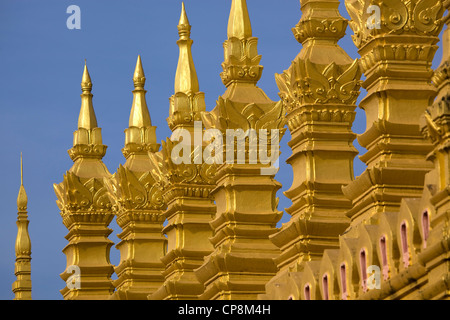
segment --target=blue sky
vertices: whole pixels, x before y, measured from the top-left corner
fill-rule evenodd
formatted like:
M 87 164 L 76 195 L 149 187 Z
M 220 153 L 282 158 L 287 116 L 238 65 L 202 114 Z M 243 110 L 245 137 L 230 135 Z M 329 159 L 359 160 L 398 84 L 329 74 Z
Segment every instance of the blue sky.
M 13 299 L 11 285 L 14 280 L 14 246 L 17 230 L 15 222 L 17 217 L 16 199 L 20 183 L 20 151 L 24 157 L 24 184 L 28 194 L 29 228 L 32 245 L 32 278 L 34 299 L 62 299 L 59 290 L 65 286 L 59 275 L 65 268 L 65 257 L 61 250 L 66 244 L 67 229 L 63 226 L 52 185 L 61 182 L 63 175 L 73 164 L 66 151 L 71 148 L 80 106 L 80 84 L 85 58 L 93 81 L 94 106 L 98 121 L 103 133 L 103 143 L 109 146 L 104 161 L 112 174 L 124 160 L 121 150 L 124 143 L 123 130 L 127 127 L 132 98 L 133 84 L 132 80 L 137 54 L 141 55 L 146 76 L 147 101 L 153 124 L 157 126 L 158 141 L 171 135 L 166 120 L 169 108 L 168 98 L 173 94 L 174 79 L 178 57 L 177 28 L 181 7 L 181 0 L 140 0 L 122 1 L 50 0 L 34 1 L 1 0 L 0 5 L 0 54 L 2 69 L 0 73 L 0 131 L 3 138 L 2 148 L 0 189 L 1 205 L 0 244 L 0 299 Z M 254 34 L 259 40 L 259 51 L 264 69 L 259 85 L 272 100 L 279 100 L 274 74 L 286 70 L 301 48 L 290 31 L 301 17 L 299 0 L 247 0 Z M 223 49 L 231 0 L 185 0 L 188 16 L 192 27 L 193 53 L 201 90 L 206 93 L 207 110 L 212 110 L 216 100 L 225 90 L 220 78 Z M 282 141 L 281 168 L 277 178 L 284 186 L 279 193 L 281 210 L 290 206 L 290 201 L 282 194 L 292 183 L 292 170 L 284 161 L 291 154 L 287 143 L 290 137 L 288 132 Z M 70 30 L 66 27 L 67 9 L 72 4 L 81 8 L 81 30 Z M 360 57 L 349 36 L 352 32 L 348 28 L 347 36 L 339 42 L 353 59 Z M 359 109 L 353 130 L 358 133 L 365 131 L 365 116 Z M 110 239 L 117 244 L 119 229 L 114 222 Z M 365 168 L 360 161 L 355 159 L 355 175 L 359 175 Z M 117 265 L 120 256 L 113 246 L 110 261 Z M 341 14 L 348 19 L 345 7 L 341 5 Z M 434 67 L 439 63 L 441 51 L 439 49 Z M 285 214 L 282 223 L 289 218 Z

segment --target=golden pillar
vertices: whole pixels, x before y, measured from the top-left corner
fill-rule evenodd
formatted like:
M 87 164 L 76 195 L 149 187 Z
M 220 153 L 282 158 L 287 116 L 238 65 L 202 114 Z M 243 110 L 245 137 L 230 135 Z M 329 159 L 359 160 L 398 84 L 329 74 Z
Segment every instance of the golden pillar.
M 356 136 L 351 129 L 355 116 L 356 101 L 359 94 L 361 71 L 358 62 L 353 60 L 337 43 L 345 34 L 348 22 L 338 13 L 339 1 L 301 0 L 302 18 L 293 30 L 296 39 L 304 46 L 291 65 L 289 69 L 276 76 L 282 100 L 287 110 L 288 127 L 291 132 L 291 141 L 288 143 L 292 150 L 292 156 L 286 161 L 293 167 L 293 184 L 285 194 L 292 202 L 292 206 L 286 210 L 292 217 L 271 239 L 283 252 L 275 260 L 279 268 L 283 270 L 268 285 L 267 291 L 277 291 L 281 283 L 288 281 L 288 273 L 304 270 L 304 262 L 321 258 L 325 249 L 331 249 L 339 247 L 339 236 L 348 227 L 349 221 L 345 214 L 351 207 L 351 203 L 343 194 L 341 188 L 353 180 L 353 160 L 357 153 L 352 143 Z M 290 293 L 285 291 L 286 299 Z
M 345 231 L 349 221 L 345 214 L 351 207 L 351 203 L 344 196 L 340 188 L 353 180 L 353 159 L 357 152 L 352 143 L 356 136 L 351 129 L 355 116 L 356 100 L 359 94 L 361 72 L 357 61 L 352 60 L 337 43 L 345 34 L 347 21 L 340 16 L 338 9 L 339 1 L 306 0 L 301 2 L 303 14 L 301 20 L 293 30 L 296 38 L 304 46 L 288 70 L 276 77 L 282 99 L 288 110 L 288 125 L 292 138 L 289 144 L 293 153 L 287 161 L 293 168 L 294 177 L 292 187 L 284 193 L 294 203 L 286 210 L 292 217 L 282 230 L 271 238 L 284 253 L 276 260 L 281 269 L 294 261 L 298 263 L 321 257 L 324 249 L 338 246 L 338 236 Z
M 206 259 L 204 264 L 196 271 L 196 275 L 205 286 L 205 291 L 199 298 L 204 299 L 256 299 L 257 295 L 264 292 L 264 286 L 278 271 L 273 259 L 279 255 L 279 249 L 268 239 L 276 230 L 276 225 L 283 213 L 277 210 L 278 200 L 275 193 L 281 186 L 274 178 L 276 171 L 270 169 L 270 165 L 264 158 L 269 150 L 269 157 L 273 160 L 279 155 L 278 144 L 284 132 L 284 109 L 282 104 L 271 101 L 261 89 L 256 85 L 261 76 L 263 67 L 259 65 L 261 57 L 257 52 L 258 39 L 252 36 L 252 31 L 246 0 L 233 0 L 228 25 L 228 39 L 224 42 L 225 59 L 221 76 L 227 90 L 218 100 L 214 110 L 203 115 L 203 121 L 206 129 L 214 129 L 221 133 L 225 141 L 225 148 L 230 152 L 223 152 L 226 161 L 218 165 L 216 176 L 216 188 L 212 191 L 217 207 L 216 218 L 210 223 L 214 230 L 214 236 L 210 239 L 215 249 Z M 237 135 L 237 141 L 230 134 L 230 130 Z M 254 148 L 257 141 L 259 153 Z
M 195 269 L 202 265 L 205 256 L 211 253 L 213 248 L 209 240 L 212 234 L 209 223 L 215 214 L 215 205 L 210 193 L 213 186 L 214 165 L 202 162 L 203 146 L 202 138 L 203 130 L 200 120 L 200 113 L 205 110 L 204 93 L 200 92 L 198 80 L 191 52 L 191 47 L 193 42 L 190 38 L 190 27 L 183 3 L 178 29 L 180 38 L 177 43 L 179 47 L 179 58 L 175 81 L 175 93 L 170 99 L 170 112 L 167 120 L 170 128 L 174 133 L 171 138 L 163 142 L 161 152 L 154 154 L 150 154 L 154 168 L 153 173 L 155 179 L 163 191 L 163 196 L 168 207 L 164 214 L 168 222 L 163 231 L 168 237 L 168 246 L 166 255 L 162 257 L 165 268 L 163 275 L 165 279 L 164 284 L 148 298 L 154 300 L 176 300 L 197 299 L 204 289 L 203 284 L 199 282 L 194 273 Z
M 119 278 L 113 283 L 116 290 L 112 298 L 126 300 L 143 300 L 163 284 L 164 278 L 160 273 L 164 270 L 164 266 L 160 259 L 165 253 L 167 241 L 162 233 L 163 223 L 165 219 L 163 213 L 165 206 L 160 189 L 156 185 L 151 173 L 151 167 L 148 152 L 157 152 L 160 146 L 156 141 L 156 127 L 152 126 L 151 120 L 145 97 L 144 85 L 146 80 L 140 56 L 139 55 L 133 78 L 134 86 L 132 107 L 129 122 L 129 128 L 125 130 L 125 146 L 122 150 L 127 162 L 117 170 L 111 179 L 105 179 L 105 183 L 108 189 L 110 197 L 116 211 L 118 225 L 122 228 L 122 232 L 117 236 L 122 240 L 116 247 L 120 250 L 120 264 L 114 269 Z
M 18 217 L 17 222 L 18 231 L 15 246 L 16 261 L 15 264 L 15 275 L 17 279 L 12 286 L 12 290 L 15 296 L 14 300 L 32 300 L 31 267 L 31 243 L 28 228 L 29 223 L 27 213 L 28 198 L 23 183 L 23 170 L 22 153 L 21 155 L 21 183 L 17 199 Z
M 419 126 L 419 118 L 431 103 L 436 95 L 436 91 L 431 82 L 432 75 L 431 64 L 437 48 L 438 36 L 442 26 L 440 19 L 444 11 L 441 0 L 408 1 L 392 0 L 384 1 L 346 0 L 346 7 L 352 19 L 350 25 L 354 32 L 353 39 L 361 56 L 361 65 L 366 78 L 363 84 L 368 93 L 366 97 L 361 101 L 360 106 L 366 113 L 367 123 L 365 132 L 358 136 L 358 142 L 368 151 L 359 158 L 368 165 L 364 173 L 343 189 L 344 193 L 353 203 L 353 207 L 347 214 L 352 220 L 352 224 L 377 218 L 376 212 L 398 211 L 402 197 L 421 197 L 425 174 L 432 168 L 432 164 L 426 160 L 426 156 L 432 149 L 432 145 L 422 136 Z
M 98 126 L 92 103 L 92 82 L 85 64 L 82 81 L 81 108 L 78 123 L 78 130 L 74 132 L 74 139 L 73 148 L 68 151 L 71 158 L 74 162 L 73 166 L 64 176 L 63 182 L 53 187 L 57 196 L 57 202 L 64 224 L 69 231 L 66 237 L 69 243 L 63 250 L 67 260 L 67 266 L 65 272 L 61 274 L 61 278 L 66 282 L 66 287 L 60 291 L 65 299 L 108 299 L 114 290 L 112 283 L 111 276 L 114 270 L 109 258 L 110 249 L 113 243 L 107 236 L 113 231 L 108 227 L 114 216 L 106 187 L 104 183 L 104 178 L 110 178 L 111 175 L 101 159 L 105 155 L 107 147 L 102 144 L 101 130 Z

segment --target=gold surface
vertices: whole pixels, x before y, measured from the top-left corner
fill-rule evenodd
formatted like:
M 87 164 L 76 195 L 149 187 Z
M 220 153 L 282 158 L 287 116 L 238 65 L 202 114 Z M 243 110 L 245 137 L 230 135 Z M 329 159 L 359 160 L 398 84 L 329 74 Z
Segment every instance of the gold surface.
M 167 208 L 164 215 L 167 220 L 167 224 L 163 230 L 168 240 L 167 252 L 161 259 L 165 266 L 163 273 L 164 283 L 156 292 L 149 294 L 148 298 L 152 300 L 189 300 L 198 299 L 204 288 L 195 275 L 193 271 L 203 263 L 204 256 L 208 255 L 213 249 L 209 239 L 213 234 L 209 223 L 215 214 L 215 207 L 214 202 L 210 194 L 214 181 L 210 175 L 214 175 L 214 167 L 205 163 L 198 164 L 194 163 L 195 151 L 189 154 L 190 164 L 174 164 L 172 156 L 172 149 L 178 144 L 168 139 L 162 145 L 161 152 L 150 154 L 152 167 L 152 174 L 162 192 Z M 172 130 L 183 129 L 191 136 L 190 149 L 195 148 L 194 141 L 194 122 L 200 119 L 200 113 L 205 111 L 204 94 L 199 91 L 199 85 L 191 50 L 193 41 L 189 38 L 191 29 L 183 2 L 180 21 L 178 26 L 179 38 L 177 42 L 179 49 L 179 57 L 175 80 L 175 93 L 170 99 L 170 107 L 168 121 L 169 126 Z M 200 125 L 199 131 L 204 130 Z
M 145 76 L 139 55 L 133 79 L 133 99 L 123 152 L 126 161 L 112 176 L 102 161 L 106 151 L 92 104 L 92 82 L 85 64 L 83 73 L 80 116 L 69 154 L 74 163 L 60 184 L 54 186 L 64 225 L 68 228 L 68 245 L 62 250 L 67 258 L 67 271 L 74 265 L 81 269 L 80 288 L 67 287 L 60 291 L 65 299 L 417 299 L 449 299 L 450 177 L 449 152 L 450 123 L 449 16 L 442 17 L 450 5 L 450 1 L 430 0 L 344 1 L 351 19 L 347 21 L 338 13 L 339 0 L 300 0 L 302 15 L 293 32 L 302 49 L 286 71 L 275 76 L 281 101 L 272 101 L 257 85 L 263 69 L 245 0 L 233 0 L 231 4 L 221 77 L 226 89 L 211 112 L 206 111 L 204 94 L 200 89 L 192 55 L 191 27 L 183 3 L 178 28 L 179 58 L 167 121 L 171 130 L 186 129 L 191 140 L 188 164 L 176 164 L 171 154 L 180 143 L 168 138 L 159 145 L 145 98 Z M 275 173 L 261 174 L 270 166 L 251 162 L 250 141 L 245 141 L 244 163 L 230 162 L 211 164 L 195 162 L 197 153 L 205 151 L 206 143 L 194 145 L 196 130 L 214 129 L 223 134 L 229 129 L 279 130 L 280 140 L 286 129 L 290 129 L 292 154 L 287 161 L 293 170 L 292 186 L 284 192 L 293 205 L 285 211 L 292 217 L 280 228 L 275 227 L 283 213 L 279 211 L 276 193 L 282 186 L 275 179 Z M 19 214 L 16 247 L 16 282 L 12 285 L 16 299 L 31 299 L 30 261 L 31 246 L 27 230 L 27 199 L 22 180 L 17 201 Z M 119 235 L 120 264 L 113 267 L 109 260 L 109 224 L 115 216 L 122 231 Z M 351 131 L 361 85 L 368 92 L 358 105 L 366 114 L 366 131 L 358 136 Z M 354 31 L 352 37 L 361 57 L 354 61 L 337 43 L 346 33 L 347 25 Z M 368 151 L 359 157 L 368 167 L 358 178 L 353 176 L 353 159 L 358 154 L 353 144 L 355 138 Z M 443 59 L 436 72 L 430 69 L 444 23 Z M 380 266 L 380 287 L 374 289 L 363 266 Z M 380 28 L 367 28 L 371 5 L 380 6 Z M 224 138 L 224 147 L 236 147 L 239 143 L 227 142 Z M 71 280 L 71 273 L 61 273 L 63 281 Z M 110 280 L 115 270 L 118 280 Z
M 27 213 L 28 198 L 23 183 L 23 165 L 22 152 L 21 155 L 20 163 L 21 169 L 21 183 L 17 199 L 18 216 L 17 223 L 18 231 L 15 244 L 15 253 L 16 257 L 15 268 L 15 275 L 17 279 L 12 286 L 12 290 L 15 296 L 13 300 L 31 300 L 32 296 L 31 269 L 31 243 L 28 228 L 29 223 Z
M 59 291 L 65 299 L 108 299 L 114 291 L 111 278 L 114 271 L 109 258 L 109 250 L 113 243 L 108 237 L 112 230 L 107 228 L 114 217 L 111 204 L 104 182 L 105 177 L 110 179 L 111 175 L 101 160 L 106 152 L 106 146 L 102 144 L 101 130 L 98 126 L 92 104 L 92 85 L 88 71 L 85 64 L 82 85 L 82 101 L 78 124 L 78 130 L 74 132 L 74 143 L 73 148 L 69 150 L 69 154 L 74 162 L 73 166 L 65 175 L 62 183 L 53 185 L 57 198 L 57 202 L 63 222 L 69 232 L 66 237 L 69 242 L 63 250 L 67 260 L 66 271 L 59 276 L 66 282 L 66 287 Z M 80 269 L 80 287 L 78 288 L 72 280 L 73 267 Z M 67 282 L 72 282 L 68 287 Z
M 150 158 L 148 152 L 157 152 L 161 146 L 156 143 L 156 127 L 152 126 L 150 116 L 145 97 L 145 76 L 140 55 L 138 56 L 133 79 L 134 84 L 132 108 L 130 114 L 129 127 L 125 131 L 125 146 L 122 151 L 126 159 L 125 165 L 120 165 L 115 174 L 109 179 L 104 180 L 105 185 L 116 216 L 116 220 L 122 231 L 118 236 L 121 240 L 115 247 L 120 250 L 120 264 L 114 268 L 118 278 L 113 283 L 115 291 L 111 299 L 122 300 L 146 300 L 149 293 L 156 291 L 162 284 L 164 279 L 161 273 L 165 267 L 159 258 L 165 254 L 167 241 L 162 234 L 164 218 L 163 212 L 166 207 L 161 191 L 157 186 L 151 174 Z

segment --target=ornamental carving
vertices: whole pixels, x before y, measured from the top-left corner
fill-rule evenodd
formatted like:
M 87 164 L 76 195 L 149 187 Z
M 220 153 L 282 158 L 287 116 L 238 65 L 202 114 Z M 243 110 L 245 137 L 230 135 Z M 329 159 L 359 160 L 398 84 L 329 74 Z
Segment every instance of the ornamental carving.
M 361 71 L 357 59 L 349 66 L 339 66 L 333 62 L 320 71 L 320 67 L 308 60 L 298 60 L 292 62 L 291 67 L 282 74 L 276 74 L 276 81 L 280 91 L 279 94 L 289 113 L 305 104 L 325 104 L 329 103 L 344 104 L 355 104 L 359 95 Z
M 219 97 L 216 104 L 216 108 L 212 111 L 203 113 L 201 117 L 206 128 L 212 128 L 220 130 L 222 132 L 226 132 L 227 129 L 241 129 L 244 131 L 251 129 L 257 130 L 262 129 L 272 130 L 270 129 L 282 129 L 287 121 L 284 116 L 286 112 L 284 105 L 281 101 L 268 105 L 260 106 L 254 103 L 248 104 L 243 108 L 238 105 L 241 105 L 230 100 Z
M 165 208 L 165 204 L 160 189 L 155 185 L 154 180 L 150 172 L 145 172 L 139 176 L 139 175 L 120 165 L 118 170 L 111 179 L 105 179 L 105 185 L 108 189 L 111 201 L 117 205 L 120 213 L 120 209 L 131 210 L 161 210 Z
M 201 112 L 205 110 L 204 92 L 198 92 L 194 93 L 190 92 L 187 94 L 183 92 L 178 92 L 170 97 L 170 115 L 167 120 L 169 126 L 172 130 L 178 125 L 188 125 L 201 120 Z
M 78 212 L 109 212 L 112 206 L 108 196 L 108 192 L 101 180 L 96 178 L 91 178 L 83 183 L 79 177 L 70 172 L 66 172 L 62 183 L 58 185 L 53 185 L 58 199 L 57 204 L 61 211 Z
M 254 82 L 256 83 L 261 78 L 263 67 L 259 65 L 262 56 L 258 54 L 257 48 L 258 38 L 254 37 L 239 39 L 235 37 L 232 37 L 224 42 L 224 50 L 225 60 L 222 64 L 223 71 L 220 75 L 224 84 L 227 85 L 233 80 Z
M 180 196 L 198 196 L 205 197 L 209 196 L 209 192 L 203 192 L 201 187 L 207 186 L 208 188 L 212 188 L 215 184 L 215 180 L 216 164 L 208 164 L 204 162 L 200 164 L 191 163 L 187 164 L 185 163 L 175 164 L 172 160 L 172 151 L 175 145 L 175 143 L 169 139 L 162 141 L 162 151 L 155 153 L 149 153 L 153 169 L 152 169 L 151 173 L 156 185 L 157 185 L 162 189 L 164 194 L 170 191 L 171 187 L 178 185 L 183 187 L 179 190 L 184 190 Z M 191 159 L 194 159 L 196 152 L 195 149 L 191 154 Z
M 441 17 L 444 12 L 443 1 L 439 0 L 421 0 L 417 1 L 395 0 L 346 0 L 345 3 L 349 14 L 351 18 L 350 26 L 354 32 L 352 37 L 355 44 L 359 49 L 366 43 L 378 35 L 394 34 L 397 35 L 414 35 L 437 36 L 441 29 L 443 23 Z M 369 28 L 368 23 L 372 18 L 374 14 L 373 6 L 378 6 L 380 15 L 380 28 Z

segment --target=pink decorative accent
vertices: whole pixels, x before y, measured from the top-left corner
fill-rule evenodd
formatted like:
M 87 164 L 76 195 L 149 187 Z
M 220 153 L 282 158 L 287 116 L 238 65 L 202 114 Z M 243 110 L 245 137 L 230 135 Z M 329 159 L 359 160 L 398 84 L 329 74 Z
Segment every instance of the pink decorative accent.
M 342 263 L 340 267 L 341 282 L 342 300 L 347 300 L 348 295 L 347 288 L 347 279 L 346 268 L 346 264 L 344 263 Z
M 328 279 L 328 275 L 326 274 L 324 274 L 322 280 L 323 296 L 323 300 L 329 300 L 329 294 Z
M 401 235 L 402 253 L 403 258 L 403 262 L 406 269 L 409 265 L 409 258 L 410 260 L 408 247 L 407 232 L 407 228 L 406 223 L 404 220 L 401 225 L 400 231 Z
M 360 259 L 361 277 L 361 282 L 363 290 L 363 292 L 366 292 L 367 290 L 367 268 L 366 253 L 365 249 L 362 249 L 360 253 Z
M 382 264 L 382 269 L 384 280 L 388 280 L 389 276 L 389 268 L 387 254 L 387 250 L 386 237 L 384 236 L 383 235 L 380 239 L 380 248 Z
M 430 227 L 428 211 L 424 211 L 422 215 L 422 221 L 423 239 L 423 247 L 426 248 L 427 246 L 427 242 L 429 235 L 429 231 Z
M 304 294 L 305 300 L 311 300 L 311 294 L 310 290 L 311 291 L 309 283 L 308 285 L 307 283 L 304 287 Z

